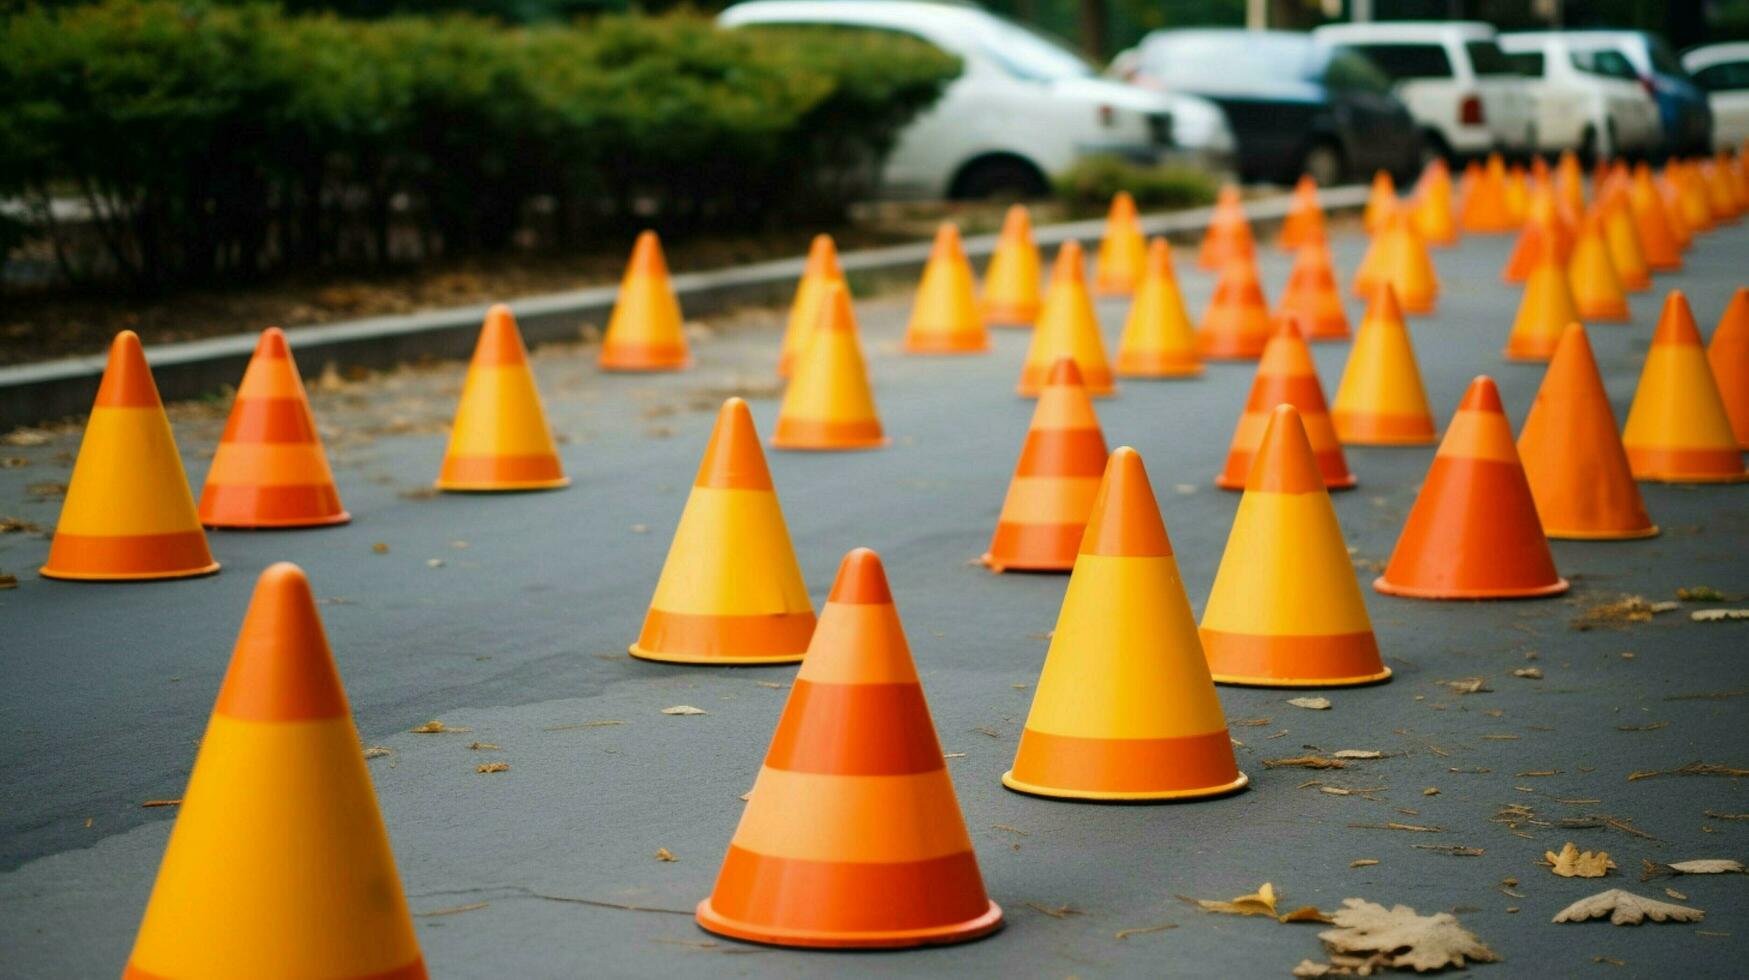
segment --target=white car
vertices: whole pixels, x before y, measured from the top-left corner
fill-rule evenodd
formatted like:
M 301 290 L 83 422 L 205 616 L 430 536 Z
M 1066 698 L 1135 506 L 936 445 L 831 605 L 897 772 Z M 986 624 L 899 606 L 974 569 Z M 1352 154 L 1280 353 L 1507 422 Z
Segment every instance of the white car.
M 963 74 L 949 83 L 939 100 L 904 128 L 885 164 L 881 188 L 883 196 L 976 198 L 999 194 L 1038 195 L 1049 189 L 1049 179 L 1085 157 L 1114 155 L 1149 163 L 1178 158 L 1220 169 L 1230 168 L 1235 143 L 1220 108 L 1199 97 L 1154 91 L 1103 78 L 1077 54 L 1052 39 L 975 7 L 908 0 L 755 0 L 730 7 L 718 16 L 724 27 L 815 26 L 896 33 L 914 37 L 960 58 Z
M 1313 37 L 1360 51 L 1396 82 L 1396 93 L 1423 128 L 1428 147 L 1444 156 L 1471 158 L 1498 150 L 1513 155 L 1529 153 L 1536 145 L 1536 107 L 1524 81 L 1496 43 L 1497 34 L 1493 26 L 1478 22 L 1395 21 L 1330 24 L 1314 29 Z
M 1585 161 L 1622 155 L 1639 155 L 1653 152 L 1663 139 L 1657 104 L 1642 84 L 1631 62 L 1617 49 L 1571 44 L 1567 35 L 1558 32 L 1502 33 L 1498 42 L 1530 84 L 1538 106 L 1537 149 L 1549 152 L 1575 150 Z
M 1698 47 L 1683 54 L 1682 62 L 1697 85 L 1708 94 L 1708 101 L 1713 113 L 1714 144 L 1717 149 L 1739 149 L 1749 142 L 1749 42 L 1734 42 Z

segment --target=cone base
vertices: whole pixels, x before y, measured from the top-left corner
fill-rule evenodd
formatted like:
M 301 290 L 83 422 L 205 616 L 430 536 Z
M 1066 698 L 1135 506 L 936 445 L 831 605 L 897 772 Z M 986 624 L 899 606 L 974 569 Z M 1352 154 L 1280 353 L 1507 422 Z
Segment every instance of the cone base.
M 903 353 L 917 355 L 944 356 L 966 356 L 986 353 L 994 349 L 987 340 L 967 347 L 950 342 L 940 343 L 906 340 L 902 347 Z
M 1009 329 L 1031 329 L 1035 324 L 1042 305 L 1036 301 L 1029 303 L 998 302 L 985 302 L 983 309 L 983 317 L 987 326 Z
M 1382 575 L 1373 581 L 1373 588 L 1380 593 L 1402 597 L 1426 599 L 1481 599 L 1546 597 L 1564 593 L 1571 587 L 1564 577 L 1546 585 L 1517 588 L 1487 589 L 1453 589 L 1427 588 L 1399 585 L 1387 582 Z
M 1368 675 L 1333 678 L 1279 678 L 1227 675 L 1216 673 L 1211 675 L 1214 683 L 1233 686 L 1268 688 L 1312 688 L 1361 686 L 1379 683 L 1389 679 L 1393 672 L 1386 666 L 1376 673 Z
M 1159 379 L 1200 377 L 1206 371 L 1198 360 L 1133 354 L 1120 354 L 1115 365 L 1116 376 L 1131 378 L 1154 378 Z
M 703 930 L 734 939 L 768 945 L 817 948 L 899 948 L 951 944 L 973 940 L 989 935 L 1003 926 L 1003 912 L 993 901 L 981 916 L 960 923 L 917 929 L 870 932 L 836 932 L 785 929 L 780 927 L 756 925 L 729 918 L 715 912 L 708 897 L 696 906 L 696 922 Z
M 1069 789 L 1038 785 L 1016 779 L 1011 769 L 1001 777 L 1004 787 L 1013 791 L 1037 797 L 1110 802 L 1163 802 L 1202 799 L 1227 795 L 1240 791 L 1248 785 L 1248 776 L 1242 772 L 1231 782 L 1215 786 L 1176 790 L 1144 791 L 1104 791 Z
M 1532 350 L 1507 348 L 1502 351 L 1503 357 L 1509 361 L 1525 363 L 1547 363 L 1553 359 L 1554 349 L 1552 345 L 1546 350 Z
M 668 364 L 622 364 L 618 363 L 610 364 L 602 363 L 597 365 L 600 371 L 611 373 L 651 373 L 680 372 L 689 369 L 692 365 L 691 360 Z
M 1213 482 L 1218 488 L 1226 490 L 1242 491 L 1246 489 L 1247 480 L 1243 477 L 1235 478 L 1224 472 L 1215 477 Z M 1325 489 L 1330 491 L 1352 489 L 1358 485 L 1358 479 L 1352 472 L 1334 481 L 1325 479 Z
M 46 578 L 69 581 L 113 581 L 117 582 L 130 581 L 171 580 L 200 577 L 217 573 L 222 565 L 215 561 L 209 564 L 195 568 L 160 571 L 121 573 L 88 572 L 54 569 L 47 565 L 38 568 L 39 575 Z
M 251 520 L 239 519 L 220 519 L 202 518 L 201 524 L 208 528 L 224 530 L 249 530 L 315 528 L 333 526 L 351 522 L 350 512 L 343 511 L 337 514 L 306 518 L 260 519 Z
M 530 481 L 477 482 L 434 481 L 433 486 L 440 491 L 466 493 L 518 492 L 559 489 L 568 486 L 571 482 L 569 477 L 561 477 L 554 479 Z
M 1004 563 L 996 561 L 992 553 L 987 552 L 977 559 L 979 563 L 988 568 L 992 573 L 999 574 L 1012 571 L 1040 573 L 1067 573 L 1073 570 L 1074 562 L 1072 558 L 1067 561 L 1046 561 L 1018 559 Z
M 1626 323 L 1631 321 L 1631 312 L 1625 304 L 1619 307 L 1595 307 L 1587 308 L 1581 305 L 1577 309 L 1578 319 L 1584 322 L 1594 322 Z
M 1662 530 L 1656 525 L 1650 525 L 1646 527 L 1620 530 L 1569 530 L 1545 528 L 1545 535 L 1551 539 L 1574 540 L 1637 540 L 1658 536 Z
M 1439 434 L 1431 419 L 1413 419 L 1407 416 L 1365 416 L 1332 412 L 1332 421 L 1339 443 L 1345 446 L 1382 446 L 1387 447 L 1433 445 L 1439 441 Z
M 766 656 L 722 656 L 700 655 L 650 650 L 640 647 L 636 642 L 628 646 L 629 656 L 646 661 L 697 665 L 746 666 L 792 664 L 801 662 L 804 658 L 802 653 Z
M 768 442 L 773 448 L 792 451 L 813 451 L 817 452 L 871 450 L 885 447 L 891 444 L 892 439 L 883 436 L 870 439 L 843 440 L 826 443 L 809 442 L 774 437 Z
M 1643 482 L 1673 484 L 1725 484 L 1741 482 L 1749 480 L 1749 471 L 1738 473 L 1716 474 L 1685 474 L 1681 473 L 1647 474 L 1634 473 L 1633 477 L 1636 482 Z

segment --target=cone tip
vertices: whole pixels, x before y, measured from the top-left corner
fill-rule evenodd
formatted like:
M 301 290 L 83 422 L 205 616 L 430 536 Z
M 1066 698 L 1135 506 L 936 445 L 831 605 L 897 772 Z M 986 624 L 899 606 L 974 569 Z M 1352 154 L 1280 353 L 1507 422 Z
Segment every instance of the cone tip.
M 263 571 L 258 580 L 213 712 L 236 720 L 256 722 L 289 722 L 348 717 L 347 701 L 326 641 L 307 576 L 298 565 L 279 561 Z
M 638 234 L 626 274 L 659 275 L 666 275 L 667 271 L 666 264 L 658 236 L 653 230 L 646 229 Z
M 1064 241 L 1059 247 L 1052 273 L 1052 281 L 1073 282 L 1084 281 L 1085 272 L 1084 268 L 1085 262 L 1084 252 L 1080 243 L 1073 239 Z
M 258 357 L 282 359 L 289 356 L 289 347 L 283 330 L 276 326 L 269 326 L 263 330 L 259 338 L 255 354 Z
M 1287 312 L 1277 317 L 1274 329 L 1271 336 L 1272 341 L 1276 339 L 1299 341 L 1303 339 L 1303 331 L 1299 325 L 1303 315 L 1296 312 Z
M 1052 363 L 1046 382 L 1046 386 L 1084 386 L 1084 377 L 1075 359 L 1071 357 L 1060 357 Z
M 847 287 L 841 283 L 829 283 L 822 305 L 817 330 L 855 332 L 856 324 L 850 293 Z
M 155 383 L 138 335 L 130 330 L 121 330 L 113 340 L 104 372 L 93 407 L 132 408 L 156 407 L 160 404 Z
M 959 251 L 961 246 L 961 236 L 957 224 L 951 221 L 944 221 L 939 224 L 934 240 L 932 258 L 950 257 Z
M 1271 410 L 1268 423 L 1248 473 L 1245 487 L 1247 491 L 1299 494 L 1325 491 L 1326 483 L 1310 444 L 1300 413 L 1292 404 L 1282 403 Z
M 878 554 L 870 548 L 859 547 L 846 554 L 842 560 L 833 586 L 828 598 L 829 602 L 851 604 L 892 604 L 892 598 L 882 562 Z
M 1024 239 L 1030 236 L 1030 213 L 1024 205 L 1016 203 L 1011 205 L 1006 211 L 1001 233 L 1002 237 L 1012 239 Z
M 1133 447 L 1119 446 L 1109 457 L 1093 510 L 1088 520 L 1080 548 L 1081 554 L 1115 557 L 1162 557 L 1174 554 L 1141 456 Z
M 1667 297 L 1651 341 L 1651 345 L 1688 345 L 1699 346 L 1701 341 L 1691 308 L 1683 291 L 1679 289 L 1672 289 Z
M 1478 375 L 1469 385 L 1459 406 L 1459 410 L 1465 410 L 1489 412 L 1504 414 L 1504 407 L 1496 384 L 1490 376 Z
M 723 402 L 695 479 L 694 487 L 770 491 L 773 486 L 749 407 L 741 397 L 730 397 Z

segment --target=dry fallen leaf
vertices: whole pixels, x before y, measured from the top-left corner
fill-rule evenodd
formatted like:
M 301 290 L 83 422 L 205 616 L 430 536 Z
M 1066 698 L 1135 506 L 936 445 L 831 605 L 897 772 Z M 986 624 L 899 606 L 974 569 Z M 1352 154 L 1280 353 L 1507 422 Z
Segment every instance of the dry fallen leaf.
M 1679 600 L 1691 602 L 1711 602 L 1730 601 L 1731 597 L 1710 586 L 1695 586 L 1676 589 L 1676 595 Z
M 1322 770 L 1327 769 L 1347 769 L 1347 764 L 1339 759 L 1310 755 L 1294 757 L 1262 760 L 1262 764 L 1267 768 L 1290 767 L 1295 767 Z
M 1513 676 L 1525 679 L 1542 679 L 1544 675 L 1541 669 L 1536 667 L 1527 667 L 1513 670 Z
M 388 544 L 384 542 L 377 542 L 372 544 L 371 549 L 373 553 L 380 554 L 387 554 L 390 549 Z
M 7 573 L 5 574 L 0 574 L 0 590 L 5 590 L 16 589 L 18 586 L 17 576 Z
M 1687 922 L 1703 920 L 1703 911 L 1639 896 L 1620 889 L 1611 889 L 1582 899 L 1570 905 L 1557 914 L 1552 921 L 1556 923 L 1579 922 L 1608 915 L 1614 925 L 1637 925 L 1649 916 L 1654 922 L 1671 921 Z
M 1331 708 L 1331 703 L 1327 698 L 1319 697 L 1298 697 L 1287 699 L 1286 703 L 1296 707 L 1312 710 L 1327 710 Z
M 1442 969 L 1448 966 L 1463 967 L 1469 962 L 1493 962 L 1500 958 L 1448 912 L 1421 917 L 1410 907 L 1398 905 L 1390 909 L 1358 898 L 1348 898 L 1332 918 L 1337 928 L 1319 933 L 1319 937 L 1334 954 L 1366 954 L 1378 960 L 1379 965 L 1421 971 Z
M 1662 864 L 1643 859 L 1642 866 L 1641 880 L 1645 881 L 1660 877 L 1679 875 L 1701 875 L 1712 874 L 1745 873 L 1745 867 L 1741 862 L 1727 859 L 1702 859 Z
M 510 764 L 503 762 L 493 762 L 477 765 L 476 772 L 481 774 L 504 772 L 510 770 Z
M 695 716 L 709 714 L 705 710 L 689 705 L 676 705 L 667 708 L 661 709 L 661 713 L 665 715 L 680 716 Z
M 466 748 L 476 751 L 496 751 L 501 749 L 498 744 L 476 741 L 469 744 Z
M 1371 760 L 1383 758 L 1383 752 L 1376 750 L 1365 750 L 1345 749 L 1333 753 L 1333 758 L 1348 760 Z
M 442 721 L 433 719 L 408 731 L 412 733 L 425 734 L 448 733 L 466 733 L 471 732 L 472 728 L 446 726 Z
M 1278 898 L 1272 884 L 1266 882 L 1254 893 L 1237 897 L 1229 901 L 1194 899 L 1183 896 L 1178 896 L 1183 900 L 1198 906 L 1206 911 L 1224 914 L 1251 916 L 1257 915 L 1276 916 L 1276 905 Z
M 1749 609 L 1708 609 L 1693 611 L 1690 617 L 1693 622 L 1711 622 L 1745 620 L 1749 620 Z
M 366 746 L 363 751 L 363 757 L 367 760 L 384 757 L 386 757 L 392 754 L 392 750 L 382 746 Z
M 1616 868 L 1615 862 L 1603 851 L 1581 851 L 1571 842 L 1567 842 L 1560 852 L 1545 852 L 1545 863 L 1549 865 L 1553 874 L 1564 877 L 1596 878 L 1605 876 L 1610 869 Z
M 1381 863 L 1378 859 L 1358 859 L 1351 862 L 1349 867 L 1352 869 L 1377 865 Z
M 666 847 L 660 847 L 655 853 L 654 857 L 659 861 L 666 862 L 675 862 L 679 859 Z
M 1486 678 L 1479 676 L 1474 676 L 1453 680 L 1440 680 L 1436 682 L 1447 687 L 1458 694 L 1463 695 L 1492 691 L 1486 684 Z

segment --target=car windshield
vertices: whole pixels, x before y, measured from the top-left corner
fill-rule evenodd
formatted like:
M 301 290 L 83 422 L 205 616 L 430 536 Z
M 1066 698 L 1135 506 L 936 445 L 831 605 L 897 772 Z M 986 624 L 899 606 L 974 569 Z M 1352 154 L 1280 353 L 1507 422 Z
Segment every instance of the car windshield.
M 1479 76 L 1497 76 L 1519 74 L 1513 62 L 1502 51 L 1494 41 L 1469 41 L 1464 44 L 1471 61 L 1474 72 Z
M 1354 46 L 1392 79 L 1398 81 L 1412 79 L 1449 78 L 1453 73 L 1445 48 L 1436 44 L 1414 43 L 1365 43 Z
M 1144 43 L 1141 54 L 1143 69 L 1150 76 L 1168 85 L 1201 91 L 1216 89 L 1253 88 L 1258 80 L 1277 81 L 1304 80 L 1310 72 L 1313 46 L 1301 37 L 1260 35 L 1241 33 L 1190 33 L 1158 36 Z
M 1096 73 L 1093 67 L 1078 54 L 1056 39 L 1014 23 L 990 17 L 982 29 L 979 44 L 984 53 L 1015 77 L 1037 81 L 1090 77 Z
M 1506 55 L 1511 61 L 1519 73 L 1531 77 L 1542 77 L 1544 69 L 1544 54 L 1539 51 L 1529 51 L 1525 52 L 1510 53 Z
M 1647 45 L 1652 67 L 1657 73 L 1687 79 L 1688 74 L 1663 39 L 1656 36 L 1647 36 Z

